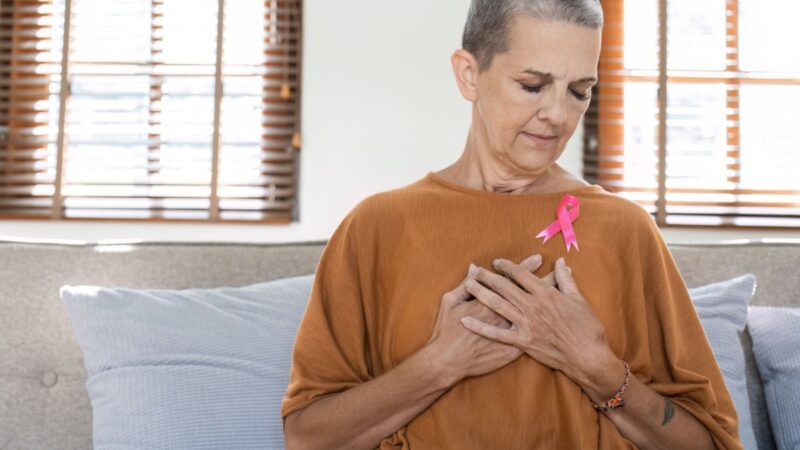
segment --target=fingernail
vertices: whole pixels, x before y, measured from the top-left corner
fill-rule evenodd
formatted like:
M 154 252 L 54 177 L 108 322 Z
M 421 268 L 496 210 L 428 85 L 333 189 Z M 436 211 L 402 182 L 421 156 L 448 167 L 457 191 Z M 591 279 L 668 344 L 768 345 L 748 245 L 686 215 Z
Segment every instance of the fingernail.
M 478 272 L 478 268 L 472 263 L 471 262 L 469 268 L 468 272 L 470 276 L 476 276 Z
M 474 280 L 470 278 L 471 279 L 466 280 L 465 285 L 467 288 L 471 288 L 474 284 L 475 282 Z
M 500 259 L 494 259 L 492 263 L 494 267 L 497 267 L 500 262 Z

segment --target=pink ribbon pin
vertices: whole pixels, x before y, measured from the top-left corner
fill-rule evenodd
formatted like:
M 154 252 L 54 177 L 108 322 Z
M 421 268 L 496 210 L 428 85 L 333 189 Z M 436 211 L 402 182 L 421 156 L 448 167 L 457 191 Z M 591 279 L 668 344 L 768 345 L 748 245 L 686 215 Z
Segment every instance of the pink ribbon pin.
M 578 251 L 580 251 L 572 225 L 572 222 L 578 219 L 580 200 L 576 197 L 568 194 L 563 196 L 556 209 L 557 220 L 552 223 L 539 233 L 536 238 L 544 237 L 543 243 L 547 242 L 550 238 L 562 231 L 566 245 L 568 253 L 572 244 Z M 572 207 L 568 212 L 567 206 Z

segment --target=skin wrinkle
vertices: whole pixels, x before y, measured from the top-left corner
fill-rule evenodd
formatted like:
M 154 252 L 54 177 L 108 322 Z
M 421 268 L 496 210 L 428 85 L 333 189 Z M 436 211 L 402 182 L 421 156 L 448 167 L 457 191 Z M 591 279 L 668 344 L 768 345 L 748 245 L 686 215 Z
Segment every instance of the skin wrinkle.
M 452 60 L 462 95 L 474 104 L 472 117 L 473 125 L 460 159 L 437 174 L 458 184 L 488 191 L 515 194 L 561 191 L 590 185 L 556 164 L 590 102 L 575 98 L 569 89 L 573 83 L 596 79 L 600 47 L 600 31 L 565 23 L 551 22 L 521 16 L 511 21 L 510 49 L 506 52 L 496 55 L 489 70 L 481 73 L 470 72 L 478 62 L 464 50 L 455 51 Z M 553 142 L 546 144 L 532 144 L 522 132 L 557 136 Z M 526 92 L 521 83 L 531 83 L 533 74 L 544 75 L 539 81 L 543 88 L 539 93 Z

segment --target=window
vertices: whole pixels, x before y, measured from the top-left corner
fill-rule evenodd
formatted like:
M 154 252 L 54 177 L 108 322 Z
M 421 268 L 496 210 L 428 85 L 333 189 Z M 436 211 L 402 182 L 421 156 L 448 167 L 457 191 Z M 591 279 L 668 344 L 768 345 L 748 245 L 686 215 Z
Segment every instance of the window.
M 287 223 L 295 212 L 299 151 L 299 122 L 300 0 L 0 0 L 0 219 L 86 220 L 91 219 L 260 223 Z
M 602 0 L 606 18 L 597 90 L 585 120 L 584 153 L 584 177 L 639 203 L 651 212 L 660 226 L 776 228 L 799 228 L 800 224 L 800 146 L 793 120 L 800 103 L 800 53 L 790 49 L 800 36 L 792 18 L 800 15 L 800 4 L 792 0 L 777 0 L 766 5 L 755 0 Z

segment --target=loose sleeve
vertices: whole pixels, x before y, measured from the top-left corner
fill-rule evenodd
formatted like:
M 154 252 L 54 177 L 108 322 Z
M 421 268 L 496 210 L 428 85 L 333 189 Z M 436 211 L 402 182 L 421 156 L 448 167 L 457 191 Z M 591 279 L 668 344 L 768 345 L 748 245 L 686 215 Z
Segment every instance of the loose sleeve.
M 289 384 L 282 403 L 281 412 L 283 418 L 295 411 L 302 409 L 322 396 L 343 391 L 371 379 L 370 372 L 362 292 L 359 274 L 356 224 L 358 207 L 355 207 L 343 220 L 331 236 L 319 260 L 305 312 L 299 325 L 293 349 Z
M 647 214 L 646 225 L 641 225 L 638 242 L 639 254 L 642 269 L 650 362 L 649 387 L 685 409 L 709 429 L 716 447 L 722 449 L 741 449 L 742 445 L 739 439 L 737 415 L 732 399 L 725 385 L 721 371 L 710 346 L 684 281 L 661 233 L 654 221 Z

